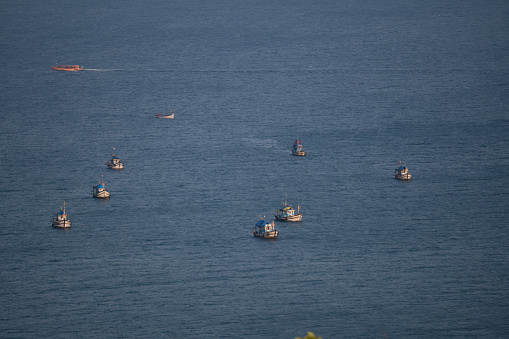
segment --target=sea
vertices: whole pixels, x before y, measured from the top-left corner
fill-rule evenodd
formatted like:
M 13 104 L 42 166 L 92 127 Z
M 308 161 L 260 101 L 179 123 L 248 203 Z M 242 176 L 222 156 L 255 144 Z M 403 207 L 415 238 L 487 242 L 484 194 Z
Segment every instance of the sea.
M 509 338 L 509 1 L 486 1 L 464 0 L 360 0 L 170 0 L 50 1 L 4 0 L 0 4 L 0 338 L 304 338 L 309 331 L 323 338 Z M 285 199 L 304 214 L 301 222 L 275 222 L 280 236 L 275 240 L 255 238 L 251 231 L 260 218 L 271 221 Z M 51 219 L 64 203 L 72 225 L 69 229 L 52 228 Z M 399 182 L 393 174 L 399 160 L 408 167 L 413 180 Z M 101 179 L 112 196 L 107 200 L 93 199 L 91 191 Z M 113 153 L 126 165 L 122 171 L 107 170 L 106 163 Z M 80 72 L 61 72 L 50 69 L 57 64 L 85 66 Z M 294 140 L 301 139 L 307 156 L 291 156 Z M 174 111 L 175 119 L 156 119 L 156 114 Z

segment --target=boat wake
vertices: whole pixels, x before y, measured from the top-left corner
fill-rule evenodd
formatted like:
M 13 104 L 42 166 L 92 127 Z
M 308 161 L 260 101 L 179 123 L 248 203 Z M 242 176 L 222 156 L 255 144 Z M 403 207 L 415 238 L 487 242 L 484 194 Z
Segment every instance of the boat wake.
M 83 71 L 92 71 L 103 72 L 118 71 L 122 71 L 122 69 L 93 69 L 87 68 L 85 69 L 84 67 Z

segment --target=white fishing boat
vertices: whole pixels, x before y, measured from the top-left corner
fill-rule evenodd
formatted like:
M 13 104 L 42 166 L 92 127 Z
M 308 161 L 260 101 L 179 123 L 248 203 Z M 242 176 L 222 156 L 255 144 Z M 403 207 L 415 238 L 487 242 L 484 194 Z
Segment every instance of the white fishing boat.
M 92 191 L 93 197 L 97 198 L 106 199 L 110 197 L 110 193 L 105 189 L 105 184 L 103 180 L 100 180 L 98 185 L 94 186 L 93 187 L 93 193 Z
M 71 221 L 67 218 L 67 214 L 65 208 L 65 200 L 59 212 L 55 214 L 55 215 L 52 221 L 52 226 L 58 228 L 69 228 L 71 225 Z
M 298 204 L 297 214 L 293 207 L 287 203 L 287 200 L 285 200 L 282 207 L 276 211 L 275 217 L 277 221 L 282 221 L 297 222 L 302 220 L 302 213 L 300 213 L 300 205 Z
M 174 113 L 170 114 L 166 113 L 167 114 L 164 114 L 161 113 L 156 115 L 156 118 L 165 119 L 174 119 Z
M 174 119 L 174 113 L 171 107 L 170 106 L 171 114 L 167 113 L 165 114 L 161 113 L 156 115 L 156 118 L 165 119 Z
M 252 232 L 255 237 L 265 238 L 270 239 L 274 239 L 278 237 L 279 233 L 276 229 L 274 221 L 270 222 L 264 220 L 260 218 L 260 219 L 255 225 L 255 227 Z
M 111 169 L 123 169 L 124 167 L 124 165 L 117 156 L 113 153 L 112 156 L 112 158 L 106 163 L 108 168 Z
M 412 176 L 408 171 L 408 169 L 405 162 L 404 166 L 400 160 L 398 163 L 398 168 L 396 168 L 394 174 L 396 179 L 403 180 L 411 180 Z

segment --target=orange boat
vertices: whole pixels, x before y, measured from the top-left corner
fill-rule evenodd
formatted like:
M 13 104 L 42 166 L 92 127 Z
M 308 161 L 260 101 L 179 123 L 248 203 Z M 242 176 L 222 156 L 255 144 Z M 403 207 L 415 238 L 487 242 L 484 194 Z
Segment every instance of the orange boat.
M 83 66 L 80 67 L 79 65 L 56 65 L 58 66 L 54 66 L 50 67 L 54 70 L 63 71 L 79 71 L 83 70 Z

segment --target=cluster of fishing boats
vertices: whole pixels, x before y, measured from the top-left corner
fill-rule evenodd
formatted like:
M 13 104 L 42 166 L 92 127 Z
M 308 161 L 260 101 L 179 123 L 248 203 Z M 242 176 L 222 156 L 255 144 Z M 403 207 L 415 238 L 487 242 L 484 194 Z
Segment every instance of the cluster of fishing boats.
M 268 221 L 260 217 L 252 232 L 255 237 L 270 239 L 274 239 L 279 236 L 279 232 L 276 228 L 274 220 L 286 222 L 298 222 L 302 221 L 302 216 L 300 204 L 297 204 L 297 211 L 293 206 L 289 204 L 286 197 L 281 206 L 276 212 L 272 221 Z M 52 225 L 57 228 L 69 228 L 71 223 L 66 212 L 65 200 L 60 209 L 53 218 Z M 102 175 L 98 184 L 93 187 L 92 194 L 94 198 L 103 199 L 108 199 L 111 193 L 107 191 L 103 176 Z M 412 176 L 408 171 L 407 165 L 399 161 L 398 166 L 394 172 L 395 178 L 401 180 L 411 180 Z M 123 169 L 124 165 L 117 156 L 113 153 L 111 158 L 106 164 L 108 169 L 117 170 Z M 303 156 L 306 154 L 302 146 L 302 141 L 297 139 L 293 144 L 292 155 Z
M 288 204 L 287 199 L 282 202 L 282 207 L 277 210 L 274 216 L 275 221 L 298 222 L 302 221 L 302 214 L 300 211 L 300 206 L 298 203 L 296 211 L 291 205 Z M 270 239 L 274 239 L 279 236 L 279 232 L 276 228 L 274 220 L 268 221 L 260 216 L 260 220 L 256 223 L 252 232 L 255 237 Z M 412 176 L 408 171 L 408 167 L 399 160 L 397 167 L 394 172 L 395 178 L 401 180 L 411 180 Z M 298 139 L 293 143 L 292 155 L 301 156 L 307 155 L 302 146 L 303 141 Z
M 276 221 L 296 222 L 300 222 L 302 219 L 302 214 L 300 211 L 300 205 L 297 206 L 297 214 L 293 207 L 287 203 L 287 199 L 285 199 L 281 208 L 277 209 L 274 217 Z M 279 233 L 276 229 L 274 221 L 267 221 L 260 217 L 260 220 L 256 223 L 254 228 L 252 232 L 255 237 L 265 238 L 270 239 L 274 239 L 278 237 Z M 303 140 L 296 139 L 291 150 L 293 155 L 298 156 L 305 156 L 306 153 L 303 148 Z
M 254 237 L 267 238 L 271 238 L 273 239 L 278 237 L 279 233 L 276 229 L 274 220 L 270 221 L 267 221 L 260 217 L 260 220 L 256 223 L 254 229 L 252 230 Z M 285 200 L 282 207 L 277 210 L 273 218 L 277 221 L 298 222 L 302 220 L 302 213 L 300 213 L 300 205 L 298 205 L 297 213 L 295 213 L 295 209 L 287 203 L 287 200 Z
M 59 212 L 56 213 L 52 220 L 52 226 L 58 228 L 68 228 L 71 226 L 71 222 L 68 218 L 65 208 L 65 200 L 61 207 Z M 108 199 L 110 196 L 110 192 L 107 191 L 103 177 L 102 175 L 98 184 L 93 186 L 92 193 L 92 197 L 100 199 Z M 124 164 L 120 160 L 113 152 L 111 159 L 106 163 L 108 169 L 119 170 L 124 168 Z

